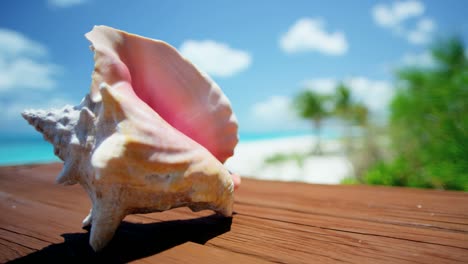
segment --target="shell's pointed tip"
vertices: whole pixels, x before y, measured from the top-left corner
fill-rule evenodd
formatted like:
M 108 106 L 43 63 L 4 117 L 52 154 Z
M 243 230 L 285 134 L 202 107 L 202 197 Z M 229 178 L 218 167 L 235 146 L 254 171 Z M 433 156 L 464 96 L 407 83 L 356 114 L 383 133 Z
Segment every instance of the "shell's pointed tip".
M 22 117 L 32 125 L 34 125 L 34 121 L 39 119 L 41 116 L 41 114 L 42 110 L 28 109 L 26 109 L 22 112 L 21 113 Z
M 57 184 L 63 184 L 67 181 L 65 181 L 63 176 L 62 173 L 60 174 L 56 177 L 55 182 Z
M 102 82 L 99 86 L 99 92 L 94 92 L 90 93 L 89 97 L 91 101 L 91 102 L 95 103 L 102 102 L 102 90 L 107 90 L 111 88 L 109 84 L 105 82 Z
M 71 174 L 72 172 L 67 164 L 64 164 L 62 171 L 60 173 L 55 180 L 56 185 L 57 184 L 68 185 L 72 185 L 76 183 Z
M 91 247 L 94 251 L 94 252 L 98 252 L 103 250 L 102 249 L 106 246 L 104 244 L 99 241 L 91 240 L 89 243 Z
M 21 112 L 21 116 L 25 119 L 27 120 L 30 116 L 30 112 L 27 110 L 25 110 Z
M 25 119 L 29 117 L 33 114 L 34 110 L 32 109 L 26 109 L 22 111 L 21 114 Z
M 110 88 L 109 84 L 105 83 L 107 82 L 102 82 L 99 86 L 99 88 L 100 90 L 105 89 L 109 89 Z
M 55 179 L 55 183 L 58 184 L 68 186 L 68 185 L 72 185 L 75 183 L 73 183 L 69 181 L 68 181 L 67 177 L 62 177 L 64 176 L 60 175 Z
M 94 103 L 98 103 L 102 101 L 102 97 L 100 93 L 95 93 L 90 96 L 90 101 Z

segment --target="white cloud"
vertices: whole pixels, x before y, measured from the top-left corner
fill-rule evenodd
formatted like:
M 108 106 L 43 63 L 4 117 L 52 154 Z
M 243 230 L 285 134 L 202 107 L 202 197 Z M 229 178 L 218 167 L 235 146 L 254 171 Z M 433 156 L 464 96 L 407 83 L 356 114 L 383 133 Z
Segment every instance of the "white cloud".
M 424 5 L 418 1 L 411 0 L 409 1 L 395 2 L 390 6 L 383 4 L 378 4 L 372 9 L 372 13 L 374 18 L 378 24 L 384 27 L 393 27 L 397 26 L 405 20 L 414 17 L 420 16 L 424 13 L 425 9 Z
M 53 89 L 56 85 L 56 75 L 62 71 L 60 67 L 47 61 L 47 50 L 45 46 L 35 41 L 30 39 L 18 32 L 6 29 L 0 29 L 0 92 L 9 91 L 20 88 L 23 89 L 31 89 L 48 90 Z
M 46 90 L 52 90 L 57 84 L 56 77 L 63 69 L 49 61 L 47 48 L 43 45 L 29 38 L 18 32 L 12 30 L 0 28 L 0 105 L 2 109 L 0 116 L 0 121 L 3 131 L 12 133 L 33 131 L 21 117 L 20 113 L 26 108 L 48 108 L 52 106 L 60 107 L 68 101 L 59 96 L 50 93 L 43 92 Z
M 309 51 L 317 51 L 329 55 L 342 55 L 346 53 L 348 49 L 348 44 L 344 33 L 340 31 L 330 33 L 325 31 L 325 22 L 319 19 L 303 18 L 297 21 L 286 33 L 281 36 L 280 41 L 280 46 L 286 53 L 293 53 Z
M 35 98 L 30 98 L 27 100 L 19 101 L 21 100 L 14 100 L 10 102 L 6 103 L 4 114 L 5 119 L 14 121 L 18 119 L 22 120 L 21 116 L 21 112 L 22 112 L 26 109 L 44 109 L 61 108 L 67 105 L 76 105 L 76 103 L 73 103 L 70 99 L 59 96 L 53 95 L 55 96 L 45 96 L 47 95 L 37 96 L 37 94 Z
M 40 63 L 34 60 L 27 58 L 18 58 L 5 65 L 0 65 L 0 91 L 5 90 L 10 90 L 16 87 L 23 87 L 32 89 L 49 90 L 56 86 L 56 82 L 53 76 L 60 71 L 60 68 L 56 65 L 44 63 Z
M 319 78 L 315 79 L 311 79 L 307 80 L 301 82 L 301 86 L 305 87 L 303 88 L 309 89 L 317 93 L 322 94 L 330 94 L 334 92 L 337 85 L 337 81 L 335 79 L 331 78 Z
M 4 98 L 0 95 L 1 106 L 4 111 L 0 115 L 0 121 L 2 124 L 2 132 L 7 133 L 25 133 L 29 134 L 36 133 L 21 116 L 21 113 L 26 109 L 42 109 L 61 108 L 66 105 L 76 105 L 76 102 L 74 102 L 65 96 L 57 95 L 51 95 L 38 92 L 26 93 L 24 92 L 20 94 L 15 94 L 16 98 L 8 97 Z
M 344 81 L 345 85 L 349 86 L 353 95 L 353 99 L 356 101 L 361 102 L 368 106 L 371 111 L 378 114 L 387 111 L 388 106 L 390 101 L 393 97 L 394 93 L 392 86 L 389 82 L 381 80 L 374 80 L 363 77 L 352 77 Z
M 282 95 L 275 95 L 255 103 L 250 110 L 250 114 L 248 122 L 244 122 L 245 126 L 245 129 L 252 131 L 282 131 L 306 129 L 310 128 L 310 124 L 307 122 L 299 118 L 292 107 L 292 100 L 290 97 Z
M 278 131 L 283 130 L 298 130 L 310 128 L 310 122 L 299 118 L 292 107 L 292 98 L 288 96 L 275 95 L 254 104 L 250 110 L 250 120 L 244 123 L 248 130 Z M 343 80 L 344 84 L 350 88 L 353 101 L 365 104 L 369 109 L 374 117 L 381 118 L 386 116 L 388 109 L 389 102 L 393 98 L 394 92 L 390 83 L 383 80 L 374 80 L 360 76 L 354 76 Z M 315 84 L 315 89 L 310 86 L 303 87 L 305 89 L 312 89 L 317 92 L 325 94 L 333 94 L 340 80 L 333 78 L 318 78 L 301 82 L 305 84 Z
M 407 1 L 399 1 L 395 2 L 391 5 L 379 4 L 373 7 L 372 11 L 372 15 L 375 21 L 378 25 L 391 30 L 396 34 L 405 37 L 411 44 L 424 44 L 429 42 L 435 29 L 435 22 L 429 18 L 423 16 L 426 8 L 422 2 L 415 0 L 409 0 Z M 418 21 L 410 27 L 407 25 L 412 18 Z
M 433 32 L 435 28 L 435 24 L 432 20 L 427 18 L 423 18 L 418 22 L 415 29 L 411 31 L 408 32 L 407 36 L 409 41 L 414 44 L 423 44 L 429 42 L 431 38 L 432 32 Z
M 251 107 L 250 112 L 251 113 L 249 122 L 244 122 L 248 130 L 280 131 L 281 130 L 298 130 L 310 128 L 310 122 L 300 119 L 295 112 L 292 106 L 293 99 L 288 96 L 275 95 L 256 103 Z M 393 98 L 394 90 L 389 82 L 382 80 L 374 80 L 360 76 L 356 76 L 344 79 L 343 83 L 350 88 L 353 101 L 362 103 L 366 105 L 374 116 L 380 118 L 386 116 L 388 109 L 389 102 Z M 316 89 L 307 86 L 303 89 L 312 89 L 315 91 L 326 94 L 333 94 L 340 80 L 333 78 L 316 78 L 301 83 L 316 84 Z
M 48 4 L 53 7 L 62 8 L 66 8 L 82 4 L 86 2 L 88 0 L 48 0 Z
M 389 100 L 393 97 L 393 90 L 391 85 L 389 82 L 381 80 L 374 80 L 360 76 L 355 76 L 354 77 L 344 78 L 343 83 L 349 87 L 353 96 L 353 100 L 357 102 L 361 102 L 368 106 L 371 111 L 376 112 L 382 112 L 387 108 Z M 303 81 L 305 89 L 309 89 L 322 94 L 333 94 L 340 81 L 335 78 L 318 78 L 316 79 L 311 79 Z
M 429 51 L 426 51 L 418 54 L 408 53 L 402 56 L 401 62 L 402 66 L 406 66 L 425 67 L 427 68 L 432 67 L 435 65 L 435 61 L 432 55 Z
M 0 58 L 10 57 L 14 57 L 22 55 L 39 56 L 43 56 L 47 54 L 46 48 L 41 44 L 35 41 L 29 39 L 21 33 L 8 29 L 0 28 Z
M 282 120 L 289 120 L 295 117 L 291 106 L 291 99 L 286 96 L 272 96 L 266 100 L 258 102 L 252 107 L 252 114 L 257 118 L 262 120 L 271 121 L 279 119 Z
M 232 76 L 248 68 L 252 61 L 251 56 L 248 52 L 234 49 L 223 43 L 216 42 L 212 40 L 197 41 L 193 40 L 188 40 L 183 42 L 180 48 L 180 52 L 193 63 L 202 70 L 213 76 L 226 77 Z

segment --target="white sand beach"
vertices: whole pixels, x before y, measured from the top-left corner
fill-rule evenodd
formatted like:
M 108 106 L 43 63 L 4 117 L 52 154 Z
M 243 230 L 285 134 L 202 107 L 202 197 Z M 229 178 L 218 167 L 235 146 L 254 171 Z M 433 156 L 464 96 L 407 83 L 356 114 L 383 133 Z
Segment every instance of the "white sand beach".
M 352 175 L 353 169 L 351 164 L 347 158 L 343 155 L 341 145 L 338 140 L 322 140 L 322 149 L 325 154 L 320 156 L 307 156 L 303 162 L 301 167 L 296 160 L 289 160 L 272 163 L 265 163 L 266 159 L 276 154 L 290 154 L 299 153 L 303 154 L 308 153 L 314 148 L 315 138 L 311 136 L 294 137 L 254 141 L 244 142 L 240 142 L 236 148 L 234 156 L 229 159 L 226 163 L 228 169 L 245 177 L 270 180 L 291 181 L 325 184 L 337 184 L 345 177 Z

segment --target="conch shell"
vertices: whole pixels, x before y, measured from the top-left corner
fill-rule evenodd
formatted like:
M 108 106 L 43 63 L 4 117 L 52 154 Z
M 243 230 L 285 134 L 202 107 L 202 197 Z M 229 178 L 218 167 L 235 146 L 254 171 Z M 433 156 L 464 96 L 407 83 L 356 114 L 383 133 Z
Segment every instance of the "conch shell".
M 188 205 L 193 211 L 211 209 L 225 216 L 232 216 L 234 183 L 231 175 L 222 164 L 231 155 L 238 140 L 237 131 L 237 122 L 227 98 L 215 83 L 165 42 L 149 39 L 104 26 L 97 26 L 85 36 L 90 40 L 95 62 L 90 93 L 86 95 L 79 105 L 49 110 L 25 110 L 22 116 L 53 144 L 55 154 L 64 161 L 64 167 L 57 179 L 58 184 L 82 184 L 92 201 L 91 213 L 82 221 L 85 226 L 91 225 L 90 244 L 95 251 L 102 249 L 111 239 L 122 219 L 128 214 L 157 212 Z

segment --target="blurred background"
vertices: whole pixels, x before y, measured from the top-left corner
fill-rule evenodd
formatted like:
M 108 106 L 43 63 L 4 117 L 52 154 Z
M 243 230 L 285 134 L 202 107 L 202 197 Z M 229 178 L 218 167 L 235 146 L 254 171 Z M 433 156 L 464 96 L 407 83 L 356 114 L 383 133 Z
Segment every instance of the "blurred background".
M 53 148 L 19 115 L 23 109 L 61 107 L 66 104 L 76 105 L 88 91 L 93 64 L 93 55 L 84 36 L 95 25 L 103 24 L 137 34 L 166 41 L 214 79 L 230 99 L 239 122 L 240 141 L 233 157 L 226 162 L 228 168 L 244 176 L 265 179 L 334 184 L 340 183 L 353 184 L 359 183 L 460 190 L 468 191 L 468 67 L 466 45 L 468 38 L 468 2 L 459 0 L 427 1 L 165 1 L 46 0 L 42 1 L 4 0 L 0 5 L 0 165 L 7 165 L 59 161 L 53 154 Z

